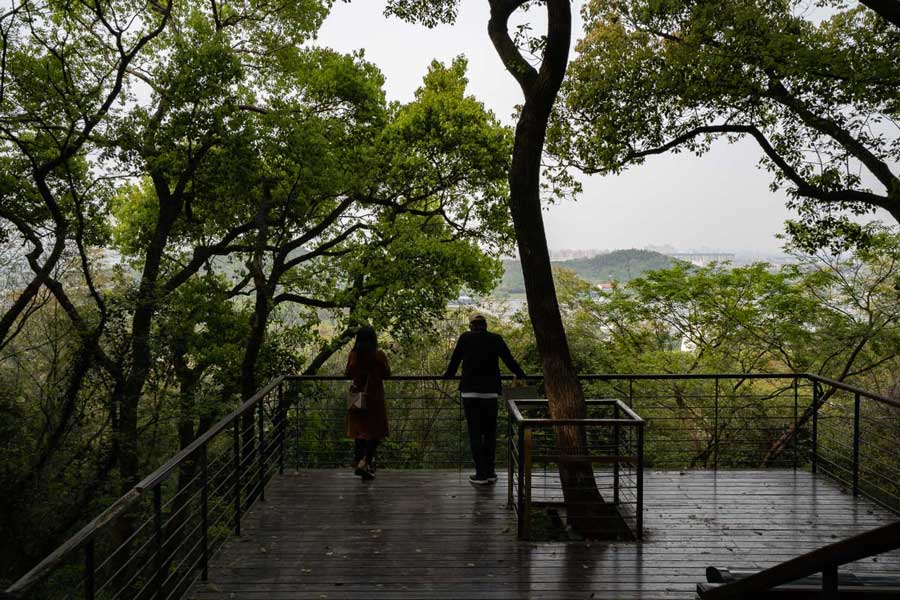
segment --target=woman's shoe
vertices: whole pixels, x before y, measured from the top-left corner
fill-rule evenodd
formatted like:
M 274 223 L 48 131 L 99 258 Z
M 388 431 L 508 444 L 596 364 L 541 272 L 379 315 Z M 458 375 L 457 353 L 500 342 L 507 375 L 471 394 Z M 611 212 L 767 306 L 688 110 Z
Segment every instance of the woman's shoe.
M 363 481 L 372 481 L 375 477 L 374 469 L 368 467 L 361 470 L 361 476 Z

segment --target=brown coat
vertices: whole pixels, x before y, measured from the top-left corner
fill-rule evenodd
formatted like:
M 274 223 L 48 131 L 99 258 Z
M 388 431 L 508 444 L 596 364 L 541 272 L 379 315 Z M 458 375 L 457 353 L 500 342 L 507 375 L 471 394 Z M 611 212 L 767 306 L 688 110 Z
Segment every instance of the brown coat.
M 351 438 L 358 439 L 382 439 L 388 435 L 389 431 L 385 400 L 384 379 L 390 376 L 390 368 L 386 356 L 381 350 L 377 350 L 374 356 L 362 361 L 354 349 L 349 355 L 345 375 L 353 380 L 354 384 L 361 389 L 365 388 L 367 409 L 363 411 L 349 410 L 345 421 L 346 435 Z

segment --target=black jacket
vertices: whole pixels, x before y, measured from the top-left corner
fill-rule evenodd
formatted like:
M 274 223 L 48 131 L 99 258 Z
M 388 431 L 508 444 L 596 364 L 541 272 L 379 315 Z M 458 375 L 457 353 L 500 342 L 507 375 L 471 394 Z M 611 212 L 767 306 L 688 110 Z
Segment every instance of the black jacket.
M 463 333 L 459 338 L 444 377 L 451 377 L 455 375 L 461 361 L 462 364 L 462 375 L 460 386 L 460 393 L 501 393 L 502 389 L 498 359 L 502 359 L 506 366 L 517 376 L 523 379 L 526 375 L 512 356 L 510 350 L 501 336 L 484 330 L 476 330 Z

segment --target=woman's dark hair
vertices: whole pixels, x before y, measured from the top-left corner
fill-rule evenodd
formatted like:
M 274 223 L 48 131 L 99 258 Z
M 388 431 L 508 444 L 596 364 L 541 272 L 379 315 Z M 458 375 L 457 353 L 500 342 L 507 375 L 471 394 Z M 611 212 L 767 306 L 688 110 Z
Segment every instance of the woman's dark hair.
M 375 352 L 378 346 L 376 332 L 371 326 L 363 326 L 358 330 L 353 349 L 359 354 L 370 354 Z

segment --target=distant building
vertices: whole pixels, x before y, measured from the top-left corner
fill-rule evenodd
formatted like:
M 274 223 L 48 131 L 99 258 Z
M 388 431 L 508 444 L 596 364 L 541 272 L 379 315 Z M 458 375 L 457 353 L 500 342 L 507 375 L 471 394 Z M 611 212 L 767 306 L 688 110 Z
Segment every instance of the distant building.
M 461 293 L 456 300 L 455 304 L 462 306 L 470 306 L 475 304 L 475 300 L 470 296 L 464 293 Z
M 609 251 L 605 250 L 589 249 L 562 249 L 558 250 L 550 250 L 550 256 L 552 261 L 563 261 L 577 259 L 588 259 L 599 255 L 608 253 Z
M 673 258 L 690 263 L 695 266 L 704 267 L 714 262 L 716 263 L 735 262 L 735 255 L 730 253 L 673 253 L 667 255 Z

